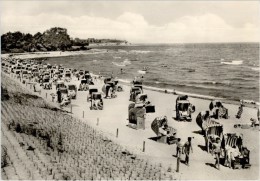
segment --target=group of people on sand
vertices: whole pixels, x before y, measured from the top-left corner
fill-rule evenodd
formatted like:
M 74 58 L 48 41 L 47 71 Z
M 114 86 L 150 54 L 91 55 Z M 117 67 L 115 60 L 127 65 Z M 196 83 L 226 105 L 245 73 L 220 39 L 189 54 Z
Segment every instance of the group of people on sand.
M 177 138 L 176 153 L 176 157 L 180 159 L 184 153 L 185 157 L 184 163 L 188 166 L 189 166 L 189 161 L 190 153 L 194 152 L 193 151 L 192 145 L 191 140 L 192 142 L 192 137 L 188 137 L 187 141 L 183 144 L 181 141 L 181 138 Z

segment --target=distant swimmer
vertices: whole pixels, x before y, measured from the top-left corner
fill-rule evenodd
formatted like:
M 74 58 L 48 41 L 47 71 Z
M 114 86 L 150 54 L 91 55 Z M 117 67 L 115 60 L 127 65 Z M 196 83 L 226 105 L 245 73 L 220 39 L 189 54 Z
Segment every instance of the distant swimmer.
M 148 67 L 143 67 L 142 71 L 147 71 L 148 69 Z
M 122 75 L 124 72 L 123 68 L 120 68 L 122 69 L 120 70 Z

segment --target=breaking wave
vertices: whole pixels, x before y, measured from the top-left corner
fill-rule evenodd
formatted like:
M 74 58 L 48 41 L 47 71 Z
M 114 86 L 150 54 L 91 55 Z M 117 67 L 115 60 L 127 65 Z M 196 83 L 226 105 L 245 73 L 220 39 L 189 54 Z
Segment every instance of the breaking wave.
M 243 64 L 243 60 L 236 60 L 229 62 L 221 61 L 221 64 L 232 65 L 239 65 Z

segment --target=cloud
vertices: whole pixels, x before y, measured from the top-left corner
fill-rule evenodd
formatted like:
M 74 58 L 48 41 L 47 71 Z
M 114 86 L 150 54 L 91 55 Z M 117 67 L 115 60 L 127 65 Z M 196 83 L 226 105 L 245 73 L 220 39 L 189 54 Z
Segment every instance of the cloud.
M 220 17 L 215 14 L 206 13 L 206 14 L 195 16 L 183 16 L 171 22 L 161 25 L 150 25 L 142 15 L 136 13 L 126 12 L 116 18 L 112 19 L 87 15 L 75 17 L 54 13 L 43 13 L 35 16 L 25 15 L 16 16 L 11 14 L 2 14 L 1 21 L 1 29 L 2 33 L 9 31 L 18 31 L 31 33 L 42 32 L 52 27 L 63 27 L 68 29 L 68 33 L 73 37 L 86 38 L 94 37 L 95 38 L 109 38 L 124 39 L 134 43 L 188 43 L 211 42 L 259 42 L 259 26 L 251 23 L 247 23 L 242 27 L 234 27 L 230 25 Z

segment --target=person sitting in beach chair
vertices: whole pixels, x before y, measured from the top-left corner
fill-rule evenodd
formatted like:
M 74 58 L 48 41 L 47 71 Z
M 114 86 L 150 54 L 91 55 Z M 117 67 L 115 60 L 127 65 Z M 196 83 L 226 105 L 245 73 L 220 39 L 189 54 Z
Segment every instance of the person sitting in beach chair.
M 111 87 L 109 91 L 110 91 L 110 97 L 112 98 L 116 98 L 117 97 L 116 92 L 115 86 Z
M 250 168 L 251 164 L 250 163 L 250 152 L 247 148 L 243 146 L 243 135 L 234 133 L 232 134 L 229 133 L 224 135 L 224 141 L 223 146 L 225 150 L 225 161 L 224 165 L 231 167 L 234 169 L 239 168 Z
M 90 109 L 93 110 L 103 110 L 103 102 L 102 98 L 101 93 L 97 92 L 94 92 L 90 95 L 92 96 L 91 101 L 91 105 Z
M 222 142 L 223 136 L 223 125 L 213 120 L 209 120 L 211 121 L 205 122 L 207 125 L 203 127 L 206 127 L 205 132 L 205 144 L 207 152 L 212 152 L 213 146 L 213 144 L 217 141 L 215 140 L 219 139 L 221 143 Z
M 80 84 L 79 87 L 78 91 L 86 91 L 90 88 L 89 87 L 87 83 L 87 80 L 86 79 L 82 79 Z
M 137 95 L 142 93 L 142 91 L 140 87 L 132 87 L 130 91 L 130 101 L 131 101 L 135 102 L 136 98 Z
M 144 103 L 144 105 L 147 101 L 147 97 L 148 98 L 147 94 L 137 94 L 135 101 L 137 103 Z
M 92 94 L 99 91 L 98 90 L 97 88 L 91 88 L 90 90 L 89 88 L 89 93 L 87 97 L 87 100 L 88 102 L 92 100 Z
M 191 118 L 193 112 L 195 112 L 195 106 L 192 105 L 187 98 L 189 97 L 187 96 L 182 96 L 186 99 L 181 99 L 181 97 L 179 96 L 176 101 L 176 120 L 180 120 L 178 121 L 185 120 L 190 121 L 192 120 L 192 116 Z
M 176 141 L 175 137 L 177 132 L 177 130 L 169 126 L 168 125 L 168 121 L 166 116 L 162 117 L 159 117 L 155 118 L 151 125 L 151 129 L 156 133 L 157 137 L 157 142 L 172 144 Z
M 104 99 L 105 98 L 115 98 L 117 97 L 116 92 L 116 87 L 115 82 L 111 81 L 107 82 L 106 80 L 106 82 L 103 86 L 102 89 L 102 91 L 105 95 Z
M 70 98 L 67 96 L 62 96 L 62 100 L 60 105 L 61 107 L 66 106 L 69 104 L 70 104 Z
M 254 127 L 259 126 L 259 120 L 251 118 L 250 120 L 251 122 L 251 127 Z
M 213 100 L 215 101 L 211 101 L 211 104 L 210 102 L 209 108 L 211 112 L 211 117 L 216 119 L 223 118 L 228 119 L 228 109 L 223 106 L 222 102 L 218 100 Z

